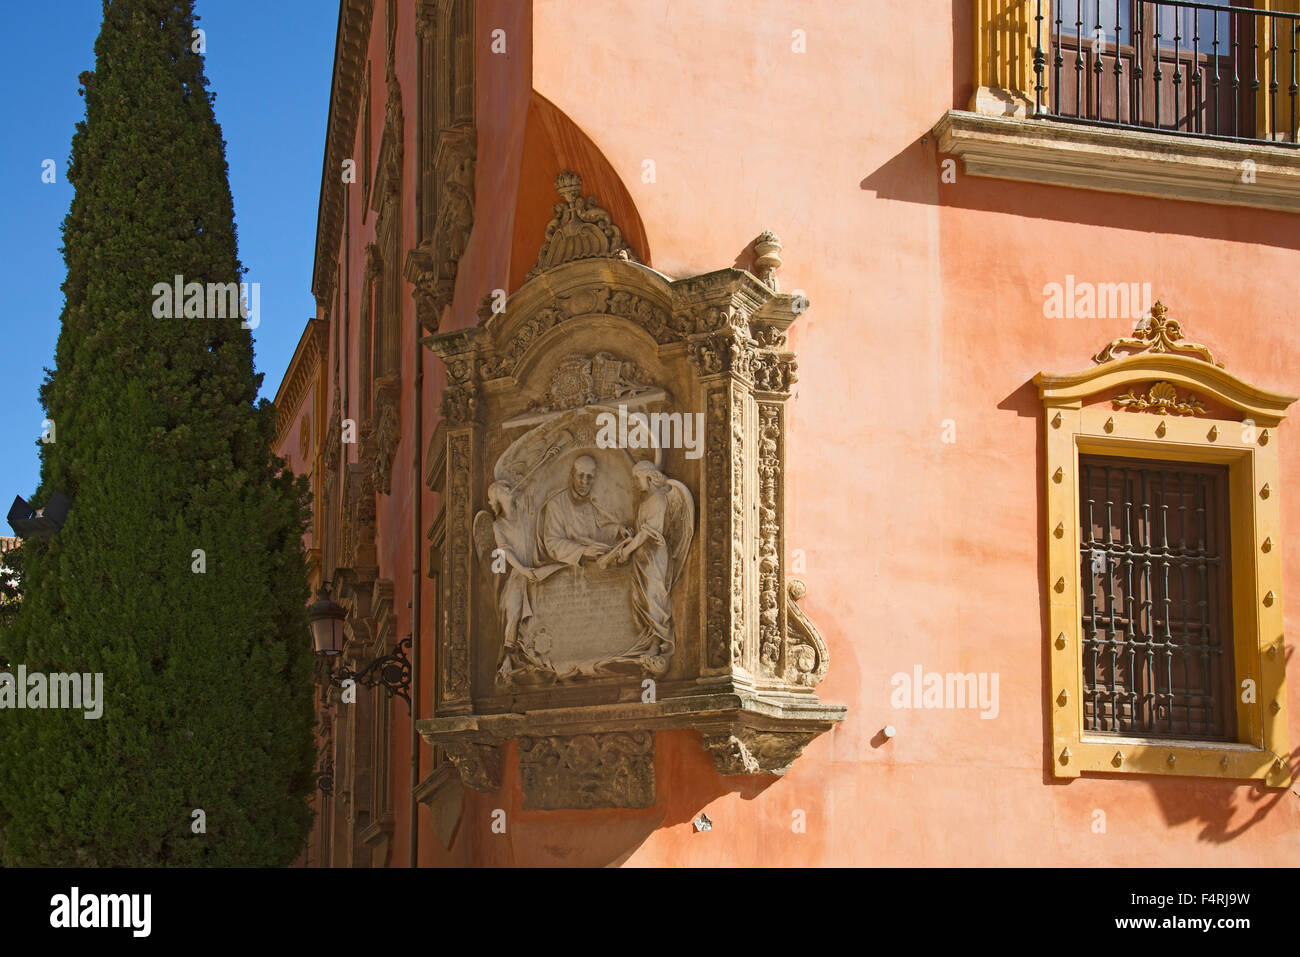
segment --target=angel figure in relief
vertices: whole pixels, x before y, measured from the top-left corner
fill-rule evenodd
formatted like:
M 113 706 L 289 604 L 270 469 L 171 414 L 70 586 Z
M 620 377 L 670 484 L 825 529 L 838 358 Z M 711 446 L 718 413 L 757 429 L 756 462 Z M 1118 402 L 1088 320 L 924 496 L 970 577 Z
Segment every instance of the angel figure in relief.
M 661 674 L 666 670 L 675 645 L 670 592 L 683 570 L 693 535 L 694 505 L 691 493 L 681 482 L 668 478 L 652 461 L 640 461 L 632 468 L 633 477 L 643 494 L 636 516 L 636 531 L 631 537 L 602 556 L 596 563 L 603 568 L 633 560 L 632 600 L 641 631 L 636 644 L 622 657 L 646 659 L 652 673 Z
M 475 517 L 473 529 L 476 550 L 495 585 L 499 615 L 503 626 L 504 640 L 498 663 L 498 680 L 506 681 L 515 670 L 534 668 L 553 673 L 550 663 L 537 655 L 528 638 L 529 625 L 533 615 L 534 590 L 537 584 L 565 566 L 561 563 L 537 564 L 536 538 L 531 519 L 532 510 L 526 502 L 521 506 L 511 485 L 503 481 L 495 481 L 488 487 L 487 497 L 491 512 L 481 510 Z

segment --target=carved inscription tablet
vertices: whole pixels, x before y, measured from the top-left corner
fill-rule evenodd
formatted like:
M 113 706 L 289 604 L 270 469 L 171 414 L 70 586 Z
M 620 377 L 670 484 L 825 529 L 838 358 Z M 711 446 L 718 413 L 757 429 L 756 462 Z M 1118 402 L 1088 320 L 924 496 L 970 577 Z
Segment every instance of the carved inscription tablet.
M 574 670 L 590 676 L 599 662 L 628 653 L 636 642 L 638 630 L 631 598 L 630 569 L 626 566 L 603 569 L 591 565 L 564 568 L 538 585 L 539 599 L 535 605 L 531 639 L 536 652 L 549 659 L 561 675 Z

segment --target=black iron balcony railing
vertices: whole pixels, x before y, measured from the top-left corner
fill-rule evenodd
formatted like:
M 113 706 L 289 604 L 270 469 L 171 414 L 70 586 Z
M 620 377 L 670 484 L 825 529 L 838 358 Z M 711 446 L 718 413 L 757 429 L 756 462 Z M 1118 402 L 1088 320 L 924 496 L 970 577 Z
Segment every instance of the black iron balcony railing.
M 1193 0 L 1036 0 L 1034 61 L 1036 117 L 1233 140 L 1296 144 L 1300 104 L 1300 14 Z

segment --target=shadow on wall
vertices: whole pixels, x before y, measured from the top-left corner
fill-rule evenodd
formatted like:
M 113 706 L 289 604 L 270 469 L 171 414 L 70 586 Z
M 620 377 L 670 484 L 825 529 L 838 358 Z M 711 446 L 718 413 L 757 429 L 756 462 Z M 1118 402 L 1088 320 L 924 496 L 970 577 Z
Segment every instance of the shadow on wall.
M 464 810 L 450 860 L 465 864 L 494 867 L 615 867 L 626 863 L 651 835 L 666 828 L 690 827 L 703 808 L 726 794 L 735 793 L 745 800 L 753 800 L 780 779 L 765 775 L 723 776 L 718 773 L 708 750 L 703 747 L 698 731 L 658 731 L 655 743 L 656 806 L 643 809 L 571 810 L 523 810 L 516 741 L 511 741 L 505 754 L 501 788 L 491 795 L 467 790 Z M 703 841 L 710 835 L 691 833 Z
M 1044 586 L 1047 578 L 1047 544 L 1040 533 L 1037 538 L 1035 586 L 1039 594 L 1041 649 L 1041 689 L 1050 687 L 1050 653 L 1048 637 L 1050 633 L 1050 597 Z M 1033 380 L 1028 380 L 997 404 L 998 409 L 1041 422 L 1044 410 Z M 1071 779 L 1057 778 L 1053 772 L 1051 713 L 1044 694 L 1039 693 L 1044 703 L 1041 708 L 1042 732 L 1043 784 L 1049 786 L 1067 785 Z M 1043 476 L 1046 469 L 1046 452 L 1044 430 L 1036 426 L 1034 476 Z M 1041 481 L 1034 482 L 1038 520 L 1036 528 L 1043 528 L 1047 521 L 1047 503 Z
M 528 272 L 534 265 L 559 198 L 554 185 L 556 175 L 563 169 L 578 173 L 583 180 L 582 197 L 594 196 L 620 230 L 624 240 L 643 264 L 651 265 L 652 255 L 642 221 L 630 194 L 617 172 L 593 140 L 558 107 L 540 93 L 533 91 L 525 131 L 513 226 L 512 248 L 508 290 L 511 294 L 524 283 Z
M 1196 779 L 1203 784 L 1189 788 L 1189 779 L 1171 779 L 1151 778 L 1148 782 L 1169 826 L 1196 821 L 1202 825 L 1197 839 L 1212 843 L 1228 843 L 1263 821 L 1285 799 L 1292 795 L 1296 785 L 1284 788 L 1265 787 L 1263 782 L 1220 781 L 1209 779 Z M 1300 757 L 1300 746 L 1290 753 L 1290 766 L 1293 770 Z M 1234 825 L 1230 823 L 1235 814 L 1244 811 L 1250 812 L 1244 820 Z M 1292 666 L 1293 647 L 1286 647 L 1285 657 L 1288 671 Z
M 959 159 L 938 153 L 936 141 L 928 131 L 860 182 L 860 188 L 883 199 L 1052 221 L 1071 226 L 1125 229 L 1152 235 L 1173 234 L 1230 242 L 1300 249 L 1300 230 L 1295 229 L 1294 214 L 1253 208 L 1178 201 L 966 175 Z M 945 159 L 955 164 L 955 182 L 941 182 Z M 993 221 L 990 229 L 998 229 L 998 221 Z

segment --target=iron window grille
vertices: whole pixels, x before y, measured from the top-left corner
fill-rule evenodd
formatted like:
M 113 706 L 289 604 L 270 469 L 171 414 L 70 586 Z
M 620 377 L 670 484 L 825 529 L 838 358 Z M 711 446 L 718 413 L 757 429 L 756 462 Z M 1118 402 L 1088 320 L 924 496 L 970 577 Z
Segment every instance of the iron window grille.
M 1245 0 L 1036 0 L 1034 51 L 1035 115 L 1041 118 L 1235 140 L 1296 144 L 1300 110 L 1300 13 L 1253 9 Z
M 1080 530 L 1083 729 L 1085 733 L 1138 738 L 1236 740 L 1228 508 L 1228 472 L 1226 467 L 1083 455 L 1080 459 Z

